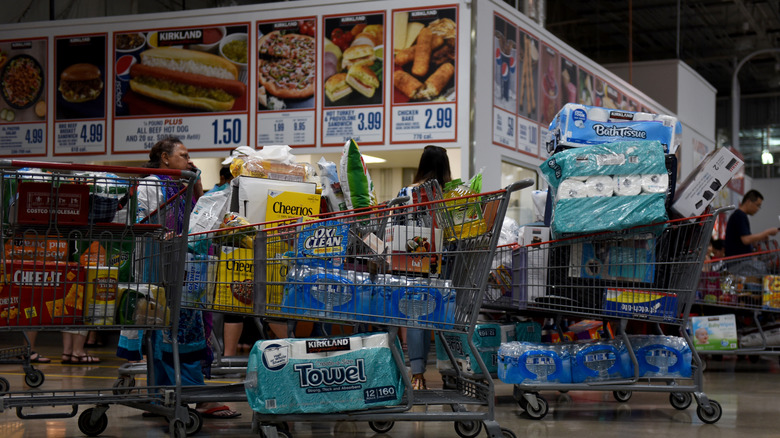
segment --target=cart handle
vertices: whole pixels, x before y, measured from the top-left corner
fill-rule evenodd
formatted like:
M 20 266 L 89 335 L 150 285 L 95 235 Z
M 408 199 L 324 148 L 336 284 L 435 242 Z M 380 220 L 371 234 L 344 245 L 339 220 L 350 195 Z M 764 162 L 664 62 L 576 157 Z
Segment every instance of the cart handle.
M 196 173 L 188 170 L 169 169 L 134 167 L 99 165 L 82 164 L 55 162 L 50 162 L 19 160 L 0 160 L 0 168 L 7 168 L 12 167 L 19 168 L 28 167 L 50 169 L 72 171 L 87 171 L 100 172 L 125 173 L 147 175 L 152 173 L 192 179 L 196 177 Z
M 514 182 L 507 186 L 505 190 L 510 193 L 519 190 L 529 187 L 535 184 L 534 180 L 530 178 L 527 178 L 522 180 Z

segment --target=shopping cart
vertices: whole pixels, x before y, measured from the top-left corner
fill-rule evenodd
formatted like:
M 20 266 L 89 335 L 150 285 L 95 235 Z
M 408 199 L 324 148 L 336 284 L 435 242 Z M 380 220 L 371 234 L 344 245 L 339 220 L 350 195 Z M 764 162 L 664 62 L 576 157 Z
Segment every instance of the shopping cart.
M 757 361 L 761 355 L 780 356 L 780 328 L 776 322 L 780 313 L 780 249 L 768 249 L 745 255 L 720 258 L 705 261 L 698 287 L 694 311 L 699 315 L 713 317 L 725 314 L 734 316 L 738 331 L 737 345 L 704 345 L 696 344 L 699 355 L 707 356 L 727 354 L 748 356 L 752 360 Z
M 183 282 L 187 224 L 192 204 L 192 192 L 196 174 L 188 171 L 156 169 L 154 173 L 165 177 L 147 176 L 151 169 L 10 160 L 0 162 L 0 191 L 3 199 L 0 232 L 5 250 L 1 267 L 4 271 L 0 315 L 0 331 L 127 330 L 160 330 L 176 333 L 178 329 L 181 286 Z M 106 411 L 111 404 L 122 404 L 165 414 L 171 421 L 171 430 L 175 436 L 185 436 L 191 414 L 179 403 L 181 384 L 178 362 L 178 345 L 174 335 L 172 345 L 176 374 L 176 387 L 111 388 L 90 390 L 74 388 L 57 390 L 8 391 L 3 395 L 0 410 L 16 408 L 19 418 L 60 418 L 76 416 L 79 405 L 93 403 L 95 407 L 84 410 L 78 420 L 80 431 L 91 436 L 99 435 L 108 425 Z M 39 406 L 69 406 L 70 410 L 60 413 L 37 413 L 26 410 Z M 145 204 L 151 207 L 136 222 L 136 214 Z M 138 198 L 147 199 L 149 203 L 139 204 Z
M 527 245 L 516 250 L 512 279 L 515 286 L 508 300 L 526 314 L 556 318 L 558 328 L 562 317 L 569 316 L 615 322 L 618 337 L 614 341 L 577 347 L 562 346 L 560 351 L 543 345 L 533 352 L 520 345 L 498 358 L 508 371 L 512 366 L 518 373 L 504 380 L 515 384 L 515 396 L 532 419 L 544 418 L 548 409 L 547 402 L 537 392 L 544 390 L 583 390 L 612 391 L 616 401 L 628 401 L 633 391 L 670 392 L 670 404 L 677 409 L 687 409 L 694 397 L 698 404 L 697 415 L 705 423 L 716 423 L 722 414 L 721 404 L 708 398 L 702 389 L 702 362 L 686 329 L 709 240 L 717 213 L 637 227 L 617 232 L 607 232 Z M 660 338 L 629 336 L 626 330 L 628 321 L 648 322 L 658 335 L 663 333 L 663 327 L 677 327 L 680 338 Z
M 332 214 L 314 219 L 273 226 L 265 224 L 246 241 L 243 234 L 223 230 L 222 236 L 211 236 L 219 242 L 215 298 L 208 300 L 209 292 L 196 292 L 183 306 L 197 306 L 218 312 L 232 312 L 258 316 L 270 321 L 306 320 L 382 328 L 395 340 L 399 327 L 425 328 L 438 332 L 471 333 L 480 309 L 481 293 L 485 285 L 510 193 L 531 185 L 533 181 L 525 180 L 498 191 L 442 200 L 436 187 L 425 187 L 429 201 L 401 206 L 386 206 Z M 314 413 L 253 414 L 253 427 L 265 437 L 291 436 L 283 424 L 289 421 L 368 421 L 371 428 L 378 433 L 388 432 L 396 421 L 455 421 L 456 432 L 461 436 L 476 436 L 484 425 L 491 437 L 513 437 L 512 431 L 500 428 L 494 417 L 493 379 L 477 381 L 459 373 L 456 389 L 413 391 L 409 377 L 402 371 L 403 395 L 400 404 L 354 411 Z M 405 369 L 400 346 L 390 341 L 392 361 L 399 370 Z M 450 406 L 452 413 L 429 409 L 437 405 Z M 468 410 L 466 406 L 487 406 L 482 410 Z M 247 378 L 251 383 L 253 370 L 250 366 Z M 413 406 L 425 406 L 422 411 L 412 411 Z M 252 266 L 251 277 L 245 270 L 245 266 Z

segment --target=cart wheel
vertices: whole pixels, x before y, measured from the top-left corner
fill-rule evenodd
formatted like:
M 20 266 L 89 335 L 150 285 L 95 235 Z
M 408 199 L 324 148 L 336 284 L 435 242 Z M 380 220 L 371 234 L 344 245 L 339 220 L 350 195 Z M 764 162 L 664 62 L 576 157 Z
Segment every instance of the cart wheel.
M 536 402 L 537 400 L 538 407 L 534 408 L 527 400 L 524 402 L 524 406 L 521 405 L 528 415 L 533 419 L 538 420 L 544 418 L 548 412 L 549 407 L 546 401 L 543 397 L 537 395 Z
M 613 396 L 615 400 L 622 403 L 625 402 L 629 401 L 632 395 L 632 391 L 613 391 Z
M 292 436 L 290 432 L 289 431 L 277 428 L 277 436 L 280 438 L 292 438 Z
M 170 434 L 172 438 L 186 438 L 187 434 L 187 429 L 184 423 L 181 419 L 177 418 L 173 418 L 169 424 L 169 428 Z
M 201 430 L 203 423 L 201 414 L 195 409 L 189 408 L 188 411 L 188 421 L 186 425 L 186 434 L 189 436 L 193 435 L 197 433 Z
M 334 425 L 333 432 L 333 436 L 339 437 L 344 436 L 354 436 L 358 432 L 357 425 L 352 421 L 337 421 Z
M 369 421 L 369 427 L 374 431 L 378 433 L 384 433 L 388 432 L 392 429 L 394 425 L 394 421 Z
M 693 397 L 690 393 L 670 393 L 669 400 L 670 398 L 670 404 L 676 409 L 681 410 L 685 410 L 691 405 Z
M 0 394 L 3 394 L 9 391 L 10 387 L 8 380 L 3 377 L 0 377 Z
M 709 400 L 710 409 L 704 409 L 700 404 L 697 408 L 697 414 L 700 420 L 705 423 L 710 424 L 717 422 L 720 418 L 722 414 L 722 409 L 721 405 L 717 402 L 713 400 Z
M 510 430 L 505 428 L 501 428 L 502 438 L 517 438 L 515 434 Z
M 470 420 L 472 421 L 458 421 L 454 424 L 456 433 L 462 438 L 475 438 L 481 431 L 483 426 L 481 421 Z
M 32 388 L 36 388 L 43 384 L 45 378 L 44 373 L 40 370 L 36 369 L 26 374 L 24 378 L 26 384 Z
M 442 377 L 443 389 L 456 389 L 457 387 L 456 379 L 454 376 L 444 375 Z
M 98 436 L 107 428 L 108 422 L 108 418 L 105 412 L 100 415 L 96 422 L 92 422 L 91 419 L 94 409 L 95 408 L 88 408 L 82 412 L 78 419 L 78 426 L 80 431 L 87 436 Z
M 114 388 L 113 395 L 118 395 L 129 394 L 131 390 L 129 389 L 134 387 L 136 383 L 135 378 L 129 375 L 125 375 L 120 377 L 116 380 L 112 386 Z

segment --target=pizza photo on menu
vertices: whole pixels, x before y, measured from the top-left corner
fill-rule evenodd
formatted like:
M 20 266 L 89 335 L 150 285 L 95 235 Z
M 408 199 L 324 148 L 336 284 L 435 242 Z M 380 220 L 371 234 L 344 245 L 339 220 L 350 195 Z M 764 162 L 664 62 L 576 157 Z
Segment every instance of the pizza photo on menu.
M 323 58 L 323 69 L 324 107 L 331 107 L 381 104 L 383 100 L 382 84 L 383 80 L 384 45 L 384 14 L 329 18 L 325 20 L 325 34 Z
M 258 102 L 259 110 L 280 110 L 298 108 L 313 108 L 316 85 L 316 45 L 314 36 L 316 31 L 314 18 L 309 20 L 289 21 L 260 25 L 258 35 Z

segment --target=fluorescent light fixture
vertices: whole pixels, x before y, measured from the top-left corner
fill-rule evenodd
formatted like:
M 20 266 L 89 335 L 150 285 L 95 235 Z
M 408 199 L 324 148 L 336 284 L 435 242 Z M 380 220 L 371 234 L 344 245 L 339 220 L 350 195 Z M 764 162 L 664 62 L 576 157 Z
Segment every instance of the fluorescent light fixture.
M 386 160 L 378 157 L 363 154 L 362 156 L 364 163 L 369 164 L 377 164 L 386 162 Z
M 761 156 L 762 164 L 767 165 L 773 164 L 774 163 L 773 156 L 767 149 L 764 149 Z

